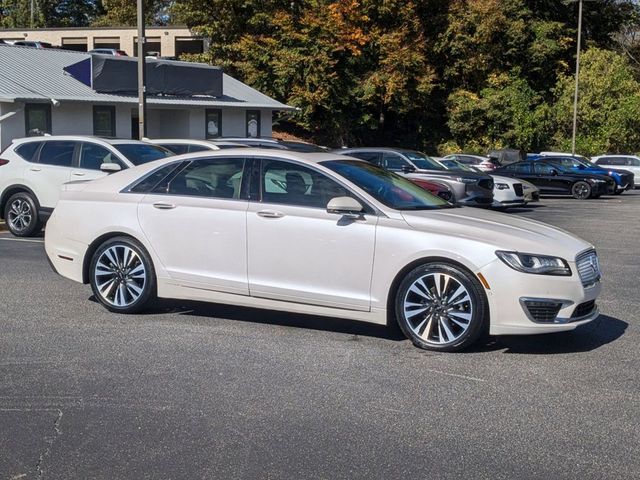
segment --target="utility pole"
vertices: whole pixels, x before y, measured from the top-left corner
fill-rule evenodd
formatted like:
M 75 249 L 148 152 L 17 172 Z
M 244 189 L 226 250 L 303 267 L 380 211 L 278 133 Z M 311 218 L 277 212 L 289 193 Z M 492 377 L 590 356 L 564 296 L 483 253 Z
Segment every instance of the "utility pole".
M 146 86 L 145 55 L 145 45 L 146 41 L 145 34 L 145 23 L 144 0 L 137 0 L 137 21 L 138 33 L 137 42 L 138 50 L 137 54 L 138 58 L 138 112 L 139 138 L 142 139 L 146 137 Z
M 578 94 L 579 96 L 579 82 L 580 60 L 581 41 L 582 19 L 583 0 L 579 0 L 578 23 L 577 46 L 576 63 L 575 86 L 574 98 L 573 117 L 572 142 L 571 154 L 575 156 L 575 150 L 577 126 Z
M 34 25 L 34 1 L 36 0 L 31 0 L 30 3 L 30 28 L 33 29 Z

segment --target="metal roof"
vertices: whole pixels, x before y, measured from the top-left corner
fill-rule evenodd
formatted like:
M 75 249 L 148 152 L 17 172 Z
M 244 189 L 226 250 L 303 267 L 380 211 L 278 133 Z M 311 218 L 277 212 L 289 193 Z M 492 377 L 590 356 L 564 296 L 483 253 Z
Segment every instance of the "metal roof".
M 63 68 L 89 58 L 89 54 L 78 52 L 50 49 L 41 49 L 0 44 L 0 101 L 10 102 L 19 101 L 48 101 L 54 99 L 62 102 L 66 101 L 119 104 L 137 104 L 137 97 L 130 95 L 118 95 L 98 93 L 63 71 Z M 257 108 L 277 110 L 294 110 L 294 108 L 279 102 L 233 78 L 223 74 L 223 97 L 196 96 L 192 97 L 146 97 L 149 105 Z

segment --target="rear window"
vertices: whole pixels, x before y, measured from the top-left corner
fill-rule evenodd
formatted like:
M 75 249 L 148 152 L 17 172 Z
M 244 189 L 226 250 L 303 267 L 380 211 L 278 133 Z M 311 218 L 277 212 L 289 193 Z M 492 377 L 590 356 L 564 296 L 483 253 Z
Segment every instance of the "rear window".
M 27 161 L 33 161 L 35 154 L 39 146 L 44 142 L 38 141 L 36 142 L 30 142 L 24 143 L 16 147 L 14 151 L 22 158 Z
M 126 144 L 114 144 L 113 146 L 125 156 L 130 161 L 135 165 L 141 165 L 156 160 L 168 157 L 173 155 L 172 152 L 162 147 L 156 145 L 132 143 L 133 144 Z

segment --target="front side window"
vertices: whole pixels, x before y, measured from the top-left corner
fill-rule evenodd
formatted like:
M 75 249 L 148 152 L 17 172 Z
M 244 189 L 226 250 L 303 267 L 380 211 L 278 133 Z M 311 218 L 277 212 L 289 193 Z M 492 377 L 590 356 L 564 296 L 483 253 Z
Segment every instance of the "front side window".
M 260 137 L 261 133 L 261 112 L 257 110 L 248 110 L 246 113 L 246 136 L 250 138 L 255 138 Z
M 206 138 L 208 139 L 222 137 L 222 109 L 207 109 L 205 114 L 206 118 Z
M 387 152 L 383 152 L 383 161 L 384 167 L 390 170 L 397 171 L 402 171 L 403 167 L 410 167 L 409 163 L 398 154 Z
M 515 163 L 504 167 L 506 171 L 510 172 L 519 173 L 527 173 L 525 174 L 531 173 L 531 167 L 529 162 L 523 162 L 521 163 Z
M 67 167 L 71 167 L 73 163 L 74 153 L 76 145 L 76 142 L 72 141 L 45 141 L 39 156 L 39 163 L 56 166 Z
M 137 143 L 126 144 L 126 143 L 113 144 L 116 149 L 135 165 L 139 165 L 167 157 L 173 155 L 171 151 L 156 145 Z
M 330 169 L 351 182 L 388 207 L 398 210 L 425 210 L 443 208 L 453 208 L 454 206 L 403 177 L 397 174 L 370 164 L 352 160 L 333 160 L 322 162 L 322 165 Z
M 349 191 L 325 175 L 309 168 L 296 164 L 278 160 L 263 160 L 262 164 L 261 185 L 262 202 L 325 209 L 328 203 L 332 198 L 352 195 Z
M 94 105 L 93 110 L 93 131 L 95 136 L 108 137 L 116 137 L 116 131 L 115 106 Z
M 416 151 L 405 151 L 404 153 L 418 169 L 431 170 L 445 170 L 445 168 L 436 161 L 420 152 Z
M 25 107 L 25 132 L 26 136 L 34 136 L 43 135 L 46 133 L 52 134 L 51 109 L 51 104 L 27 104 Z
M 94 170 L 100 170 L 102 163 L 114 163 L 119 165 L 122 169 L 127 168 L 112 152 L 103 146 L 87 142 L 83 142 L 81 146 L 79 162 L 79 168 Z
M 193 161 L 181 170 L 165 187 L 161 185 L 154 190 L 157 193 L 165 193 L 175 195 L 205 197 L 227 199 L 240 199 L 245 158 L 213 158 L 211 159 L 201 159 Z
M 535 162 L 537 163 L 534 163 L 534 171 L 536 174 L 545 175 L 553 175 L 555 171 L 557 173 L 560 169 L 555 166 L 548 164 L 539 162 Z

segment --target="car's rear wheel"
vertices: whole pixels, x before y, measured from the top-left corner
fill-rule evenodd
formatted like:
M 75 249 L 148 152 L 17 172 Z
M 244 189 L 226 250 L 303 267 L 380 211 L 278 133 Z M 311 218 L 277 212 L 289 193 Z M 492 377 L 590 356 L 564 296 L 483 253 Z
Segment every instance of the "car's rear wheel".
M 25 192 L 21 192 L 15 194 L 10 197 L 5 206 L 4 218 L 5 218 L 9 229 L 12 234 L 19 237 L 26 237 L 33 236 L 39 233 L 42 227 L 41 221 L 39 217 L 36 202 L 30 194 Z
M 395 308 L 396 318 L 403 333 L 417 346 L 424 349 L 452 352 L 464 349 L 476 341 L 487 331 L 488 321 L 488 311 L 486 298 L 479 282 L 471 273 L 458 266 L 443 262 L 434 262 L 421 265 L 409 272 L 400 284 L 395 299 Z
M 587 182 L 581 181 L 573 183 L 571 191 L 573 197 L 577 199 L 587 199 L 591 196 L 592 190 L 591 186 Z
M 116 237 L 106 241 L 94 253 L 90 266 L 90 283 L 95 296 L 109 311 L 121 313 L 135 313 L 144 309 L 156 297 L 156 277 L 152 262 L 147 252 L 140 243 L 129 237 Z

